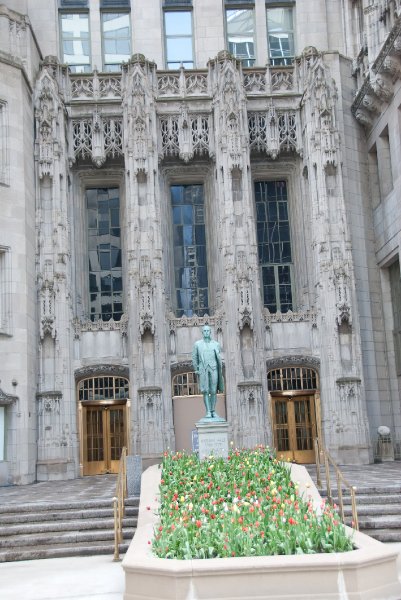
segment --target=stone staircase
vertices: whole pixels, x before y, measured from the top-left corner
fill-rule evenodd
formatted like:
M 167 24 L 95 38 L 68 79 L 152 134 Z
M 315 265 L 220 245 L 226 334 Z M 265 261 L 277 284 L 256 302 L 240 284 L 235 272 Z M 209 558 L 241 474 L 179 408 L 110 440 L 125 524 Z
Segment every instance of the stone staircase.
M 76 556 L 86 556 L 104 554 L 114 555 L 114 524 L 112 499 L 103 498 L 80 501 L 37 502 L 4 504 L 0 505 L 0 562 Z M 136 529 L 139 498 L 127 498 L 123 526 L 123 541 L 120 545 L 120 554 L 125 553 Z
M 356 503 L 360 531 L 382 542 L 401 542 L 401 480 L 400 473 L 393 477 L 394 473 L 389 474 L 385 468 L 380 478 L 380 465 L 372 465 L 370 470 L 375 469 L 378 475 L 373 478 L 370 471 L 365 484 L 363 480 L 363 474 L 348 472 L 347 467 L 340 467 L 350 484 L 356 486 Z M 348 491 L 343 490 L 344 513 L 346 524 L 351 525 L 352 517 L 351 499 Z M 332 493 L 335 503 L 338 504 L 337 489 L 335 474 L 331 471 Z M 316 485 L 316 467 L 311 465 L 307 468 Z M 323 489 L 319 490 L 322 497 L 326 497 L 324 475 L 323 477 Z
M 358 487 L 356 494 L 357 511 L 360 531 L 382 542 L 401 542 L 401 484 L 399 485 L 387 485 L 379 488 L 373 487 Z M 352 518 L 351 501 L 349 495 L 343 494 L 344 508 L 344 515 L 347 524 L 351 524 Z

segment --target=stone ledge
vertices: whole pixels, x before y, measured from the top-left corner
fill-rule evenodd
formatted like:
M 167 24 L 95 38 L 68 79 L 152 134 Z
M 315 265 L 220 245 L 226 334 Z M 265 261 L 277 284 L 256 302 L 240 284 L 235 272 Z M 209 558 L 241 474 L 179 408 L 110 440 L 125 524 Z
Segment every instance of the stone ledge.
M 355 550 L 350 552 L 326 554 L 232 558 L 181 561 L 161 559 L 152 555 L 149 543 L 153 536 L 153 528 L 156 523 L 157 495 L 161 471 L 154 465 L 143 474 L 137 531 L 122 564 L 125 572 L 125 589 L 124 600 L 338 600 L 399 600 L 401 596 L 401 586 L 398 580 L 396 563 L 398 552 L 359 532 L 354 533 Z M 320 509 L 321 498 L 305 468 L 298 465 L 292 465 L 293 478 L 299 485 L 300 492 L 310 496 L 316 507 Z

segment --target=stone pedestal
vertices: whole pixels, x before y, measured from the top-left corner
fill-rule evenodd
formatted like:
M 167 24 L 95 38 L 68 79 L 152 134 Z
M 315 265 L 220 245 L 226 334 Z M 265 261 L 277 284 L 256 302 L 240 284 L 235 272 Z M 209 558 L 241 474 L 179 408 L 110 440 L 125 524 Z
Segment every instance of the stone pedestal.
M 212 455 L 216 457 L 222 457 L 227 459 L 228 455 L 228 422 L 223 420 L 216 422 L 199 421 L 195 425 L 198 432 L 199 444 L 199 458 L 201 460 Z

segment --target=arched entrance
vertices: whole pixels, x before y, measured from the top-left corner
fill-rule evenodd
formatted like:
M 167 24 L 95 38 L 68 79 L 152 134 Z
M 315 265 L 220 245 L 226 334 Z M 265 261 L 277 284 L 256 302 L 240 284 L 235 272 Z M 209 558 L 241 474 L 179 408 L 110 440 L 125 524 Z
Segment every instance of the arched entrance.
M 268 386 L 270 397 L 274 444 L 279 458 L 305 464 L 315 462 L 314 445 L 314 439 L 320 434 L 320 397 L 318 391 L 318 377 L 316 371 L 310 368 L 297 366 L 289 367 L 274 369 L 268 372 Z
M 93 475 L 118 472 L 119 464 L 122 448 L 127 445 L 128 439 L 129 382 L 127 378 L 111 376 L 99 376 L 82 379 L 78 383 L 78 401 L 80 432 L 80 467 L 82 475 Z

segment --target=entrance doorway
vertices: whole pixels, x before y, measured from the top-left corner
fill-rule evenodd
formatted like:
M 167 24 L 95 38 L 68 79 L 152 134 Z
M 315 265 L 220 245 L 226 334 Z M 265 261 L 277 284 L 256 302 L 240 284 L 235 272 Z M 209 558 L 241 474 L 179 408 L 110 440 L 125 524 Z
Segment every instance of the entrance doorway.
M 268 387 L 270 392 L 273 435 L 278 458 L 297 462 L 302 464 L 315 462 L 314 439 L 321 436 L 320 427 L 320 410 L 317 375 L 313 369 L 302 367 L 286 367 L 268 372 Z
M 315 462 L 314 448 L 314 440 L 317 434 L 315 405 L 313 396 L 296 396 L 292 397 L 283 396 L 279 397 L 272 397 L 273 409 L 273 425 L 275 444 L 277 451 L 277 456 L 289 460 L 301 463 L 311 463 Z
M 122 450 L 128 441 L 128 412 L 129 406 L 128 393 L 128 382 L 125 378 L 109 377 L 96 377 L 80 381 L 78 385 L 80 433 L 80 458 L 82 475 L 95 475 L 109 473 L 117 473 Z
M 83 475 L 92 475 L 108 473 L 118 473 L 119 465 L 122 449 L 126 444 L 126 406 L 113 404 L 107 405 L 83 406 Z

